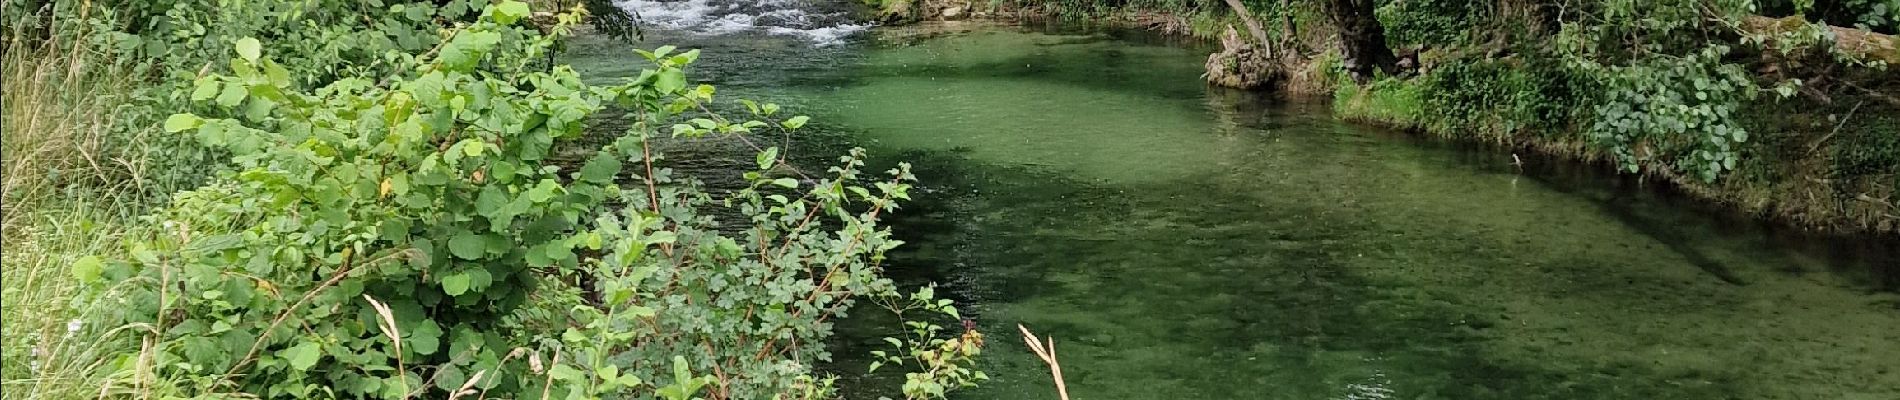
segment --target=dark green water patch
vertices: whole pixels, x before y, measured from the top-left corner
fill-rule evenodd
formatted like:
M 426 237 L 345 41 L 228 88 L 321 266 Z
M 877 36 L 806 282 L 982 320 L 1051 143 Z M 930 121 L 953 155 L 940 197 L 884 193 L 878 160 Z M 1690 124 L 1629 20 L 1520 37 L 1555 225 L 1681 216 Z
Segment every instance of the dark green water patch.
M 978 27 L 932 36 L 818 51 L 767 51 L 702 61 L 722 91 L 779 99 L 821 122 L 795 146 L 817 152 L 864 145 L 879 162 L 912 161 L 922 182 L 914 202 L 889 219 L 906 245 L 891 256 L 889 270 L 907 283 L 937 282 L 991 338 L 983 368 L 995 379 L 957 399 L 1054 399 L 1048 373 L 1014 333 L 1019 322 L 1056 341 L 1074 399 L 1256 398 L 1293 399 L 1900 399 L 1900 296 L 1888 291 L 1893 247 L 1860 238 L 1844 252 L 1820 238 L 1728 220 L 1598 169 L 1537 159 L 1521 170 L 1498 150 L 1439 145 L 1341 123 L 1323 106 L 1206 88 L 1196 75 L 1204 53 L 1129 36 Z M 843 323 L 832 369 L 843 376 L 853 399 L 893 395 L 901 370 L 862 375 L 864 356 L 896 325 L 874 310 L 859 310 Z M 769 44 L 713 44 L 734 49 L 765 49 Z M 618 61 L 589 60 L 601 70 Z

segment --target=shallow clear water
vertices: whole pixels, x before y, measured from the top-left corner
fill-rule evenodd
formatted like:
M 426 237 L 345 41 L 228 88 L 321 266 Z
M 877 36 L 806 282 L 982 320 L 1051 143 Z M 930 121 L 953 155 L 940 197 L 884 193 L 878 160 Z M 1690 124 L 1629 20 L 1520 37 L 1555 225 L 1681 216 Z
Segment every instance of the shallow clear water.
M 1513 167 L 1509 150 L 1441 145 L 1336 121 L 1324 105 L 1208 88 L 1197 78 L 1204 53 L 1132 32 L 1089 32 L 973 25 L 882 30 L 848 45 L 823 48 L 765 35 L 712 38 L 658 34 L 647 39 L 707 48 L 697 74 L 730 95 L 778 99 L 815 120 L 805 153 L 862 145 L 880 159 L 912 161 L 924 183 L 920 199 L 891 222 L 909 244 L 892 257 L 891 270 L 913 283 L 936 280 L 991 337 L 983 367 L 994 380 L 955 396 L 962 399 L 1054 399 L 1048 372 L 1013 333 L 1018 322 L 1055 340 L 1074 399 L 1900 399 L 1900 306 L 1891 241 L 1805 236 L 1706 211 L 1631 178 L 1523 154 L 1526 167 Z M 893 385 L 889 374 L 862 376 L 862 352 L 877 345 L 885 321 L 861 316 L 845 323 L 835 367 L 848 382 Z M 585 72 L 606 76 L 631 72 L 625 46 L 592 39 L 578 44 L 569 59 Z M 859 391 L 852 399 L 895 394 Z

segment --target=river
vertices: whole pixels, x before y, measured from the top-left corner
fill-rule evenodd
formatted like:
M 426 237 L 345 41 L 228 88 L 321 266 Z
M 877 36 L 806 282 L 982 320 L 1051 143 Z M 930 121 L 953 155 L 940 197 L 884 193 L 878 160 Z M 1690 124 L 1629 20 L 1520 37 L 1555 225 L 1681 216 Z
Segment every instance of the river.
M 863 146 L 881 163 L 912 162 L 921 181 L 917 199 L 889 221 L 907 244 L 891 256 L 890 271 L 908 284 L 936 282 L 990 338 L 982 367 L 993 380 L 953 396 L 959 399 L 1054 399 L 1048 370 L 1021 344 L 1017 323 L 1055 340 L 1073 399 L 1900 399 L 1900 249 L 1881 239 L 1811 235 L 1715 211 L 1630 176 L 1498 148 L 1437 143 L 1335 120 L 1324 102 L 1210 88 L 1198 78 L 1206 50 L 1139 31 L 977 23 L 882 28 L 798 18 L 792 26 L 728 26 L 699 9 L 650 28 L 640 45 L 587 36 L 575 41 L 565 60 L 595 80 L 610 80 L 636 73 L 640 64 L 630 48 L 675 44 L 706 51 L 691 76 L 719 87 L 721 97 L 771 99 L 815 121 L 793 149 L 808 160 L 828 159 L 847 146 Z M 893 369 L 864 375 L 864 352 L 878 347 L 891 322 L 858 314 L 844 323 L 833 368 L 854 399 L 898 395 L 861 387 L 895 388 Z

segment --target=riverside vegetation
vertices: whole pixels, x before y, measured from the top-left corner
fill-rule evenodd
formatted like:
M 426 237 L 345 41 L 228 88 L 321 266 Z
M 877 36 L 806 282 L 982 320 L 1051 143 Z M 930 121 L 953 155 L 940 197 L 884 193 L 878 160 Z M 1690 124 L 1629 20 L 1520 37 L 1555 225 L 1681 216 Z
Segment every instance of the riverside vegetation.
M 871 59 L 872 84 L 802 88 L 852 106 L 822 119 L 881 133 L 883 148 L 930 147 L 1008 167 L 975 176 L 1023 186 L 932 192 L 1000 211 L 967 232 L 979 246 L 900 245 L 885 224 L 912 193 L 909 167 L 867 168 L 864 150 L 843 150 L 833 162 L 801 163 L 757 135 L 787 137 L 816 123 L 771 103 L 716 100 L 714 87 L 688 83 L 700 53 L 672 48 L 603 57 L 627 78 L 613 82 L 551 61 L 582 18 L 573 6 L 547 1 L 9 1 L 5 3 L 4 335 L 0 395 L 6 398 L 159 397 L 827 398 L 869 391 L 932 399 L 987 378 L 973 363 L 995 321 L 1019 320 L 1062 337 L 1077 392 L 1215 396 L 1274 388 L 1326 398 L 1338 393 L 1437 393 L 1472 399 L 1534 396 L 1726 398 L 1762 391 L 1782 398 L 1883 393 L 1893 386 L 1839 369 L 1886 372 L 1886 300 L 1786 274 L 1824 269 L 1751 252 L 1664 252 L 1687 244 L 1627 231 L 1540 189 L 1510 200 L 1492 176 L 1416 173 L 1434 158 L 1387 145 L 1383 160 L 1327 123 L 1294 116 L 1283 147 L 1221 145 L 1261 137 L 1241 96 L 1201 96 L 1197 58 L 1176 47 L 1118 48 L 1083 37 L 982 33 L 893 50 Z M 1599 161 L 1675 182 L 1704 196 L 1816 226 L 1892 231 L 1895 170 L 1893 78 L 1880 47 L 1894 30 L 1892 2 L 1503 1 L 1212 2 L 1060 0 L 992 3 L 1002 9 L 1086 16 L 1135 15 L 1154 27 L 1210 38 L 1227 30 L 1237 7 L 1263 25 L 1234 40 L 1254 65 L 1285 91 L 1332 94 L 1339 116 Z M 983 286 L 1010 288 L 973 322 L 934 289 L 904 290 L 883 275 L 884 264 L 918 246 L 1009 268 L 976 271 Z M 903 382 L 883 392 L 826 375 L 827 339 L 846 313 L 878 308 L 905 318 L 849 353 Z M 658 144 L 711 140 L 749 149 L 733 179 L 677 173 Z M 906 14 L 952 18 L 998 14 L 965 1 L 919 1 Z M 992 353 L 991 373 L 1041 377 L 1042 360 Z M 1058 134 L 951 119 L 1046 121 L 1083 114 Z M 811 48 L 770 47 L 821 67 L 786 73 L 818 77 L 837 69 Z M 987 385 L 1001 399 L 1048 391 L 1041 378 Z M 1340 40 L 1341 7 L 1351 6 L 1359 34 L 1379 41 Z M 1502 199 L 1501 214 L 1476 217 L 1468 205 Z M 585 1 L 593 24 L 627 22 Z M 1716 281 L 1667 263 L 1684 253 Z M 1563 225 L 1567 242 L 1524 239 Z M 927 95 L 958 113 L 906 105 Z M 1090 178 L 1050 180 L 1039 165 Z M 1217 125 L 1190 111 L 1228 108 Z M 1600 355 L 1567 343 L 1618 343 Z M 1008 282 L 1049 282 L 1043 292 L 1010 287 Z M 917 174 L 935 177 L 926 151 Z M 722 90 L 761 90 L 722 79 Z M 1534 368 L 1509 360 L 1558 359 Z M 1497 376 L 1438 376 L 1466 369 Z M 1739 372 L 1709 365 L 1770 366 Z
M 1599 161 L 1624 171 L 1671 182 L 1692 195 L 1750 213 L 1829 231 L 1900 232 L 1900 215 L 1894 198 L 1900 171 L 1900 78 L 1891 65 L 1900 61 L 1900 2 L 1885 0 L 1517 0 L 1483 1 L 1414 0 L 1242 1 L 1148 0 L 1016 0 L 991 4 L 1016 14 L 1136 23 L 1164 31 L 1209 39 L 1225 36 L 1228 50 L 1208 61 L 1211 82 L 1246 86 L 1267 85 L 1297 94 L 1330 94 L 1336 114 L 1344 118 L 1404 128 L 1443 138 L 1503 145 L 1533 163 L 1538 155 Z
M 743 101 L 744 117 L 712 112 L 716 88 L 690 84 L 686 71 L 700 53 L 664 47 L 636 55 L 649 63 L 637 76 L 612 85 L 587 85 L 573 69 L 548 61 L 587 10 L 583 6 L 537 16 L 525 2 L 192 1 L 15 2 L 6 2 L 5 398 L 807 398 L 830 398 L 836 382 L 813 366 L 830 358 L 824 341 L 853 304 L 866 301 L 906 316 L 873 367 L 909 369 L 900 392 L 908 398 L 937 398 L 986 378 L 969 367 L 983 346 L 980 332 L 947 330 L 958 309 L 928 289 L 901 292 L 882 272 L 883 253 L 901 244 L 879 222 L 909 199 L 910 174 L 903 164 L 884 173 L 864 171 L 864 151 L 852 149 L 821 173 L 790 165 L 777 147 L 756 146 L 756 169 L 742 172 L 741 186 L 717 191 L 694 176 L 676 176 L 650 144 L 655 140 L 737 140 L 752 146 L 749 134 L 791 135 L 809 121 L 770 104 Z M 573 139 L 604 117 L 624 120 L 628 129 L 596 149 L 576 149 Z

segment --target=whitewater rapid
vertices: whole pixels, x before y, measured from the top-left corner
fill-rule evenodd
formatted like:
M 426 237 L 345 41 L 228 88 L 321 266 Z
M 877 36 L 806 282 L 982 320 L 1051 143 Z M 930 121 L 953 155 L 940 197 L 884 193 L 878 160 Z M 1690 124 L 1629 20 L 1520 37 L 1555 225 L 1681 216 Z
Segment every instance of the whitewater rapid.
M 852 21 L 847 10 L 824 7 L 806 0 L 685 0 L 665 1 L 643 0 L 625 0 L 615 3 L 638 16 L 644 25 L 702 35 L 723 35 L 745 33 L 761 33 L 773 35 L 798 37 L 820 46 L 838 44 L 855 34 L 870 28 L 871 24 Z

